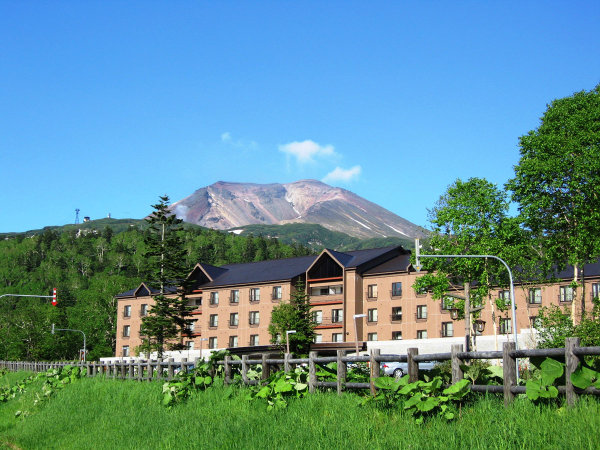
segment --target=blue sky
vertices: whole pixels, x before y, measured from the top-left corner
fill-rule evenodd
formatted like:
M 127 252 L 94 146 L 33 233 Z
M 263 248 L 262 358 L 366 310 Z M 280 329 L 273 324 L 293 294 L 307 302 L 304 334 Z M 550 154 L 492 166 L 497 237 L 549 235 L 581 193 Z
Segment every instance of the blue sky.
M 316 178 L 352 191 L 420 225 L 427 226 L 427 211 L 455 178 L 484 177 L 500 185 L 512 176 L 518 157 L 518 137 L 537 126 L 548 102 L 600 83 L 600 2 L 504 1 L 418 1 L 412 2 L 296 1 L 262 2 L 132 1 L 0 1 L 0 232 L 19 231 L 74 222 L 76 207 L 84 217 L 143 218 L 160 194 L 168 194 L 174 202 L 217 180 L 264 183 Z

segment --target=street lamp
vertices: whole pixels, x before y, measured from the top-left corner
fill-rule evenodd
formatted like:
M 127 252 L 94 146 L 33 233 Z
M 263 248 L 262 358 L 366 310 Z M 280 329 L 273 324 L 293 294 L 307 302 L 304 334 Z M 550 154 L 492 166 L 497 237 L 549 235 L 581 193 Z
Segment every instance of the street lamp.
M 291 334 L 295 334 L 296 332 L 296 330 L 287 330 L 286 333 L 286 353 L 288 354 L 290 353 L 289 346 L 289 335 Z
M 85 363 L 86 359 L 86 336 L 84 332 L 80 330 L 72 329 L 65 329 L 55 328 L 55 324 L 54 323 L 52 324 L 51 333 L 55 335 L 55 331 L 66 331 L 77 332 L 82 333 L 83 337 L 83 360 Z
M 499 257 L 492 255 L 420 255 L 419 251 L 420 247 L 418 237 L 415 240 L 415 253 L 416 259 L 415 268 L 418 273 L 421 269 L 420 258 L 489 258 L 498 260 L 504 265 L 508 272 L 510 285 L 510 295 L 512 314 L 512 320 L 514 339 L 516 349 L 518 349 L 517 327 L 516 320 L 516 310 L 513 279 L 512 273 L 507 263 Z M 478 308 L 471 309 L 469 303 L 468 283 L 467 285 L 465 298 L 465 317 L 466 325 L 465 329 L 467 329 L 470 317 L 470 313 L 482 309 L 482 308 L 476 309 Z M 458 311 L 455 313 L 451 311 L 453 320 L 458 317 Z M 468 339 L 466 349 L 469 350 Z M 476 324 L 476 326 L 481 327 L 481 324 Z M 453 295 L 454 298 L 459 296 Z M 483 326 L 486 326 L 484 321 Z M 468 338 L 468 331 L 467 333 L 467 340 Z
M 356 314 L 354 315 L 353 316 L 354 327 L 355 337 L 355 346 L 356 356 L 358 356 L 359 352 L 358 338 L 357 327 L 357 319 L 366 317 L 366 314 Z
M 200 343 L 200 357 L 203 361 L 202 350 L 202 342 L 204 341 L 208 341 L 208 338 L 201 338 L 199 339 Z

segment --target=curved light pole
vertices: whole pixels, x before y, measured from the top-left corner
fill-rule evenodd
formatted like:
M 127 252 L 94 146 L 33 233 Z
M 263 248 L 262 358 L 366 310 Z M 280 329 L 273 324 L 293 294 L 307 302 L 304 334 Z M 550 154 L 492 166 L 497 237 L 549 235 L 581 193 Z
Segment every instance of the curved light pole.
M 53 295 L 47 296 L 49 295 L 43 295 L 21 294 L 10 294 L 12 293 L 4 294 L 0 295 L 0 298 L 8 296 L 17 297 L 24 297 L 45 298 L 51 298 L 52 300 L 52 305 L 56 307 L 57 301 L 56 288 L 54 288 L 53 291 Z
M 66 331 L 77 332 L 82 333 L 83 337 L 83 360 L 85 363 L 86 359 L 86 336 L 84 332 L 80 330 L 72 329 L 65 329 L 55 328 L 55 324 L 53 322 L 52 327 L 52 334 L 55 334 L 55 331 Z
M 296 330 L 286 330 L 286 353 L 289 354 L 289 335 L 291 334 L 295 334 L 296 332 Z
M 421 269 L 419 258 L 491 258 L 500 261 L 508 271 L 510 284 L 510 294 L 512 317 L 512 325 L 516 350 L 518 347 L 517 330 L 516 315 L 516 311 L 513 278 L 512 273 L 507 263 L 499 257 L 492 255 L 420 255 L 419 248 L 419 239 L 415 238 L 415 249 L 416 263 L 415 268 L 418 273 Z M 470 312 L 466 313 L 470 315 Z
M 357 319 L 366 317 L 366 314 L 357 314 L 353 315 L 354 328 L 355 336 L 355 346 L 356 356 L 359 356 L 358 333 L 357 335 Z

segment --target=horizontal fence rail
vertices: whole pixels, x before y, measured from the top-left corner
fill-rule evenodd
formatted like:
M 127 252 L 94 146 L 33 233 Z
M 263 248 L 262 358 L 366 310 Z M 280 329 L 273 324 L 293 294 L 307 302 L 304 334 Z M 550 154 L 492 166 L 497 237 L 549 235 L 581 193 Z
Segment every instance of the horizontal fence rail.
M 464 376 L 461 365 L 470 360 L 500 360 L 503 368 L 503 385 L 471 385 L 471 390 L 475 392 L 503 394 L 506 406 L 513 401 L 515 395 L 525 393 L 527 388 L 518 385 L 517 359 L 521 358 L 538 357 L 553 357 L 565 360 L 565 385 L 556 387 L 560 393 L 566 395 L 567 403 L 572 406 L 581 394 L 600 395 L 600 390 L 594 388 L 580 389 L 574 387 L 571 382 L 571 374 L 578 368 L 583 356 L 600 355 L 600 347 L 579 347 L 579 338 L 567 338 L 564 348 L 516 350 L 514 342 L 505 342 L 502 351 L 463 352 L 463 345 L 451 345 L 451 352 L 419 355 L 417 348 L 409 348 L 407 355 L 381 355 L 379 349 L 373 349 L 369 355 L 347 356 L 345 350 L 338 350 L 336 356 L 318 356 L 317 352 L 310 352 L 309 358 L 294 358 L 289 354 L 285 354 L 283 358 L 270 358 L 264 353 L 260 359 L 252 359 L 246 354 L 239 360 L 226 355 L 224 360 L 215 362 L 224 368 L 224 384 L 233 383 L 233 369 L 237 368 L 244 384 L 255 385 L 268 378 L 271 372 L 282 370 L 288 372 L 299 366 L 308 367 L 309 392 L 314 392 L 317 388 L 334 389 L 339 393 L 349 389 L 370 389 L 373 394 L 377 391 L 373 381 L 381 375 L 381 362 L 399 362 L 406 363 L 410 383 L 419 379 L 419 362 L 451 361 L 452 384 L 460 381 Z M 106 362 L 42 362 L 0 361 L 0 368 L 5 368 L 11 371 L 23 371 L 43 372 L 68 365 L 81 367 L 85 371 L 87 376 L 103 376 L 107 378 L 144 381 L 157 380 L 172 380 L 178 372 L 191 370 L 199 364 L 200 358 L 189 362 L 185 357 L 178 363 L 171 358 L 167 360 L 121 360 Z M 349 368 L 356 363 L 369 363 L 370 377 L 369 382 L 346 382 L 346 376 Z M 317 376 L 317 365 L 324 365 L 333 362 L 337 363 L 336 381 L 318 381 Z M 247 375 L 252 366 L 261 366 L 261 380 L 251 380 Z

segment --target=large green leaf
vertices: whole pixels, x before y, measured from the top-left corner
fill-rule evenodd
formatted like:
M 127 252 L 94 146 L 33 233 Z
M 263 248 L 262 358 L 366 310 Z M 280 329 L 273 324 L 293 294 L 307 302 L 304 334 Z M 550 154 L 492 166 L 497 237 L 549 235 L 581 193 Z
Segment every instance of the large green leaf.
M 540 367 L 541 371 L 541 376 L 543 384 L 551 385 L 558 378 L 564 373 L 563 364 L 551 358 L 546 358 Z

